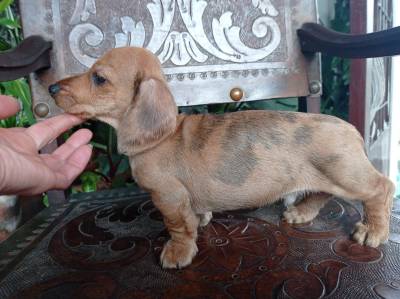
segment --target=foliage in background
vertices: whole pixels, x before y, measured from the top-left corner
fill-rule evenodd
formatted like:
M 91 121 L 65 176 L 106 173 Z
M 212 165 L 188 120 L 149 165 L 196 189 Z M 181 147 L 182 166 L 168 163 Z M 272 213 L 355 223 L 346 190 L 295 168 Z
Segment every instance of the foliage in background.
M 321 100 L 321 113 L 334 115 L 343 119 L 348 120 L 349 106 L 349 93 L 350 71 L 350 60 L 336 57 L 330 57 L 322 54 L 322 67 L 323 89 L 323 94 Z M 330 28 L 336 31 L 347 33 L 350 31 L 350 9 L 349 0 L 337 0 L 335 4 L 335 18 L 331 21 Z
M 5 120 L 0 120 L 0 127 L 6 128 L 11 127 L 19 127 L 31 125 L 35 122 L 31 107 L 31 98 L 29 86 L 26 79 L 22 78 L 14 81 L 0 82 L 0 93 L 13 96 L 14 97 L 21 101 L 23 108 L 16 116 L 13 116 Z M 13 4 L 14 0 L 2 0 L 0 3 L 0 51 L 2 52 L 16 47 L 22 41 L 22 35 L 20 21 L 15 11 L 15 7 Z
M 93 153 L 92 158 L 84 173 L 82 173 L 72 188 L 72 193 L 83 192 L 90 192 L 104 189 L 124 187 L 135 185 L 134 181 L 132 180 L 128 158 L 124 155 L 119 154 L 117 150 L 117 146 L 115 130 L 107 124 L 94 121 L 90 121 L 81 126 L 91 130 L 94 134 L 91 144 L 93 145 Z

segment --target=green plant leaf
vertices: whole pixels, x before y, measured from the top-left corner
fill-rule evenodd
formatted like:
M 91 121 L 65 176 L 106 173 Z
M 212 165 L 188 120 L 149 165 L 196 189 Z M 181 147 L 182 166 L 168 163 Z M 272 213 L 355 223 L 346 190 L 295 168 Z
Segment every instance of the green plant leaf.
M 85 192 L 93 192 L 97 190 L 97 185 L 101 179 L 101 176 L 95 173 L 90 171 L 87 171 L 82 174 L 81 173 L 80 179 L 82 183 L 82 191 Z
M 97 142 L 92 142 L 94 141 L 90 142 L 93 146 L 95 148 L 105 151 L 107 151 L 107 146 L 99 143 Z
M 22 112 L 20 114 L 20 119 L 19 117 L 20 122 L 17 121 L 16 126 L 22 126 L 31 125 L 35 123 L 36 121 L 33 115 L 31 105 L 31 97 L 28 82 L 24 79 L 19 79 L 14 81 L 2 82 L 0 84 L 4 90 L 4 94 L 10 95 L 18 99 L 22 102 L 23 108 Z
M 121 175 L 116 175 L 118 176 L 115 176 L 111 184 L 111 188 L 117 188 L 126 187 L 126 180 L 125 176 Z
M 297 111 L 298 109 L 298 102 L 296 98 L 290 98 L 286 99 L 269 100 L 259 101 L 255 101 L 247 103 L 249 107 L 249 109 L 262 110 L 280 110 L 293 111 Z
M 10 28 L 11 29 L 20 28 L 20 25 L 18 21 L 6 18 L 0 18 L 0 26 L 6 26 Z
M 10 43 L 2 37 L 0 37 L 0 51 L 5 51 L 10 49 L 11 47 Z
M 116 174 L 120 174 L 125 172 L 129 170 L 130 169 L 130 165 L 129 160 L 127 156 L 122 156 L 120 159 L 122 160 L 119 163 L 118 168 Z
M 0 13 L 1 13 L 15 1 L 13 0 L 4 0 L 0 1 Z
M 47 192 L 46 195 L 45 193 L 42 199 L 42 202 L 45 207 L 49 207 L 50 206 L 48 196 Z
M 110 171 L 110 165 L 109 160 L 107 156 L 108 155 L 103 154 L 99 154 L 96 158 L 96 162 L 98 166 L 98 171 L 105 175 L 105 176 L 109 176 L 108 175 Z

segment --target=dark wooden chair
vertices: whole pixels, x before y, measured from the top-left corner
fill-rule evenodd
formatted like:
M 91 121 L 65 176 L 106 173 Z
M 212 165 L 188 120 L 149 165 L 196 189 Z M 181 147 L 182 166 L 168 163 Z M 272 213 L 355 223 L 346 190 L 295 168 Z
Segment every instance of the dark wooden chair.
M 160 251 L 168 236 L 163 226 L 161 216 L 152 204 L 148 194 L 136 189 L 119 189 L 76 195 L 64 200 L 63 193 L 53 191 L 49 193 L 51 205 L 17 231 L 5 242 L 0 245 L 0 294 L 2 298 L 310 298 L 400 298 L 400 218 L 394 213 L 390 243 L 375 249 L 354 244 L 348 237 L 354 224 L 361 218 L 359 208 L 335 198 L 326 206 L 312 223 L 292 226 L 280 220 L 283 208 L 280 204 L 264 208 L 217 214 L 211 223 L 200 231 L 198 243 L 199 253 L 191 266 L 180 270 L 162 270 L 158 262 Z M 34 112 L 39 120 L 61 113 L 47 93 L 48 85 L 63 77 L 83 71 L 93 63 L 98 56 L 109 48 L 129 45 L 146 47 L 158 55 L 178 105 L 182 106 L 291 97 L 299 98 L 301 111 L 319 112 L 319 98 L 321 94 L 320 53 L 351 58 L 386 56 L 400 54 L 400 27 L 365 35 L 350 35 L 331 31 L 317 24 L 315 0 L 288 1 L 254 0 L 240 1 L 166 0 L 141 1 L 49 0 L 41 1 L 19 0 L 26 40 L 16 49 L 0 55 L 0 80 L 9 80 L 30 74 Z M 51 144 L 46 150 L 51 151 L 57 144 Z

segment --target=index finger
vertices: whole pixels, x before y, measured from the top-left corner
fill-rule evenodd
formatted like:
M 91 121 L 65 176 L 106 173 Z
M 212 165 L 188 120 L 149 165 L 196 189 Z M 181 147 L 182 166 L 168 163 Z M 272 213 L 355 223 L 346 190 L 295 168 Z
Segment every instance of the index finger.
M 63 133 L 74 126 L 78 125 L 83 122 L 83 120 L 75 116 L 67 114 L 62 114 L 57 116 L 47 119 L 36 124 L 28 128 L 25 132 L 32 138 L 35 143 L 38 150 L 39 150 L 56 138 Z

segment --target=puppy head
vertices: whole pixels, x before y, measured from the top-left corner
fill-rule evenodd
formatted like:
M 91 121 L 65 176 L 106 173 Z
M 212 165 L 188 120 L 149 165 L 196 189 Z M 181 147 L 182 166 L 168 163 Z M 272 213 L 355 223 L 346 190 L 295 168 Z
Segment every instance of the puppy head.
M 152 142 L 175 129 L 176 123 L 177 107 L 165 81 L 158 58 L 148 51 L 142 48 L 127 47 L 114 49 L 108 52 L 102 57 L 85 73 L 59 81 L 49 87 L 49 91 L 54 98 L 58 106 L 65 110 L 65 112 L 79 116 L 86 119 L 93 118 L 109 123 L 117 129 L 119 135 L 125 139 L 125 143 L 136 145 Z

